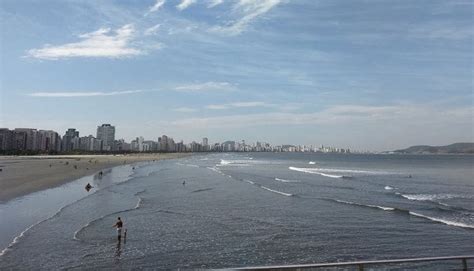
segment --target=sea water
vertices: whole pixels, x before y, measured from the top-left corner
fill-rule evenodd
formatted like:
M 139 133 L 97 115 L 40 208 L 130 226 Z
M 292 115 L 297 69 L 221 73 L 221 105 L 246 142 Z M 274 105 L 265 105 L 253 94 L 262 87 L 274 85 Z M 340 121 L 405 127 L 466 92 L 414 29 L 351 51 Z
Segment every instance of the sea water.
M 474 254 L 474 156 L 390 155 L 348 155 L 301 153 L 223 153 L 219 154 L 197 155 L 185 158 L 141 164 L 120 178 L 111 178 L 108 184 L 97 190 L 80 196 L 70 203 L 58 202 L 56 208 L 61 210 L 30 225 L 23 225 L 16 239 L 0 258 L 0 268 L 46 269 L 141 268 L 226 268 L 246 266 L 384 259 Z M 118 216 L 122 217 L 127 234 L 125 242 L 117 243 L 116 233 L 112 227 Z M 416 268 L 448 268 L 446 265 L 428 264 Z M 28 206 L 16 205 L 18 213 L 28 213 Z M 12 209 L 12 201 L 1 206 L 3 210 Z M 73 192 L 74 188 L 63 188 L 63 196 Z M 452 267 L 459 267 L 460 263 L 455 262 Z M 34 212 L 41 214 L 41 207 Z

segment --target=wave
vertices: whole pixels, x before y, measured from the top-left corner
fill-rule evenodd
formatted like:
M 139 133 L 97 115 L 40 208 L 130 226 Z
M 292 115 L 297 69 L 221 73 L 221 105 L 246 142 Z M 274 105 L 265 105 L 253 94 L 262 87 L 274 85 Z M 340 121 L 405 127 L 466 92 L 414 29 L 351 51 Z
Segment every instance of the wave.
M 83 231 L 90 226 L 95 223 L 101 220 L 110 216 L 115 215 L 126 212 L 136 210 L 140 208 L 143 201 L 144 200 L 140 197 L 137 196 L 147 191 L 146 190 L 146 189 L 143 190 L 138 192 L 133 195 L 138 197 L 138 198 L 137 204 L 132 208 L 127 209 L 118 211 L 104 215 L 87 223 L 84 225 L 79 229 L 74 232 L 73 236 L 73 240 L 80 241 L 82 240 L 78 238 L 79 233 Z
M 285 193 L 280 191 L 274 190 L 264 186 L 259 186 L 263 189 L 279 194 L 289 197 L 293 196 L 293 194 Z
M 8 251 L 17 243 L 18 243 L 21 238 L 23 238 L 26 233 L 27 232 L 32 228 L 45 221 L 51 218 L 47 218 L 47 219 L 39 221 L 36 223 L 30 226 L 23 231 L 17 236 L 16 236 L 10 244 L 4 249 L 0 252 L 0 256 L 2 256 Z
M 447 220 L 446 219 L 436 218 L 413 212 L 410 211 L 409 214 L 414 216 L 426 219 L 432 221 L 444 224 L 451 226 L 453 226 L 465 228 L 474 229 L 474 225 L 467 224 L 465 223 Z
M 363 204 L 347 201 L 335 199 L 328 199 L 337 202 L 346 204 L 350 205 L 354 205 L 364 207 L 380 209 L 386 211 L 393 211 L 397 210 L 396 208 L 390 207 L 381 206 L 375 205 Z M 400 211 L 401 209 L 397 209 Z
M 186 164 L 186 166 L 198 168 L 200 167 L 198 165 L 190 164 Z
M 465 198 L 465 197 L 461 195 L 451 194 L 403 194 L 397 193 L 404 198 L 415 201 L 431 201 L 448 199 L 457 198 Z
M 472 225 L 460 222 L 445 219 L 432 217 L 415 212 L 404 209 L 393 207 L 378 206 L 378 205 L 363 204 L 347 201 L 335 199 L 325 198 L 328 200 L 340 203 L 358 206 L 363 207 L 380 209 L 386 211 L 397 212 L 405 214 L 414 216 L 425 219 L 435 222 L 445 224 L 451 226 L 453 226 L 465 228 L 474 229 L 474 225 Z
M 325 177 L 336 178 L 351 178 L 351 176 L 337 175 L 329 174 L 321 172 L 320 171 L 319 169 L 307 168 L 301 168 L 293 167 L 289 167 L 290 170 L 307 173 L 320 175 Z
M 63 210 L 86 199 L 91 196 L 98 192 L 96 191 L 88 195 L 78 199 L 65 205 L 58 209 L 55 213 L 48 217 L 40 220 L 34 223 L 21 232 L 18 236 L 15 236 L 11 243 L 5 248 L 0 252 L 0 257 L 4 255 L 8 251 L 25 236 L 25 234 L 33 228 L 60 215 Z M 102 188 L 98 191 L 108 188 L 110 186 L 122 185 L 134 179 L 134 173 L 132 173 L 127 176 L 125 176 L 121 182 L 118 182 Z M 125 167 L 122 165 L 112 167 L 101 170 L 106 174 L 110 173 L 113 168 Z M 140 166 L 140 163 L 132 163 L 133 164 L 124 165 L 128 167 Z M 99 173 L 95 173 L 95 174 L 79 178 L 75 181 L 78 181 L 86 177 L 90 177 L 94 178 L 94 176 Z M 107 190 L 111 193 L 113 191 Z
M 195 193 L 207 191 L 215 189 L 213 188 L 203 188 L 205 189 L 200 189 L 192 191 L 191 193 Z
M 390 186 L 385 186 L 384 189 L 387 190 L 392 190 L 395 188 Z
M 301 182 L 298 180 L 289 180 L 281 179 L 276 177 L 274 178 L 277 182 L 278 181 L 286 183 L 292 183 Z
M 317 164 L 313 161 L 311 161 L 307 164 L 313 165 Z
M 254 185 L 256 184 L 252 181 L 244 179 L 243 181 L 253 185 Z
M 362 174 L 372 174 L 370 175 L 379 174 L 391 174 L 390 172 L 382 171 L 373 171 L 365 170 L 345 169 L 325 168 L 298 168 L 299 169 L 308 171 L 306 173 L 324 172 L 337 173 L 343 173 Z M 291 168 L 295 168 L 297 167 L 289 167 Z
M 248 165 L 246 160 L 231 160 L 233 161 L 221 159 L 220 163 L 218 165 L 222 166 L 233 165 L 246 166 Z

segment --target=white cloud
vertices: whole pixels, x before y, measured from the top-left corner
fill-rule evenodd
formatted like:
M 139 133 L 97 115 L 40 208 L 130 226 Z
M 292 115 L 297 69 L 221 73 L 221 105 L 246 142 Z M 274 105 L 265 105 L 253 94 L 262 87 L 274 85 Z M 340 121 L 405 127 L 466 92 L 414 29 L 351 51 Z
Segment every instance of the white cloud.
M 146 14 L 158 11 L 165 3 L 165 0 L 156 0 L 156 3 L 152 6 L 150 7 L 148 13 Z
M 32 49 L 27 51 L 28 56 L 41 59 L 54 60 L 63 58 L 82 57 L 99 57 L 114 58 L 127 57 L 139 55 L 145 53 L 138 49 L 130 47 L 130 42 L 133 38 L 134 32 L 135 31 L 133 25 L 129 24 L 116 30 L 114 35 L 110 28 L 101 28 L 96 31 L 79 35 L 82 40 L 78 42 L 55 46 L 47 45 L 40 49 Z
M 195 3 L 197 1 L 195 0 L 182 0 L 181 3 L 176 6 L 176 8 L 180 10 L 181 11 L 187 8 L 191 5 Z
M 144 92 L 144 90 L 130 90 L 128 91 L 124 91 L 102 92 L 36 92 L 28 94 L 26 95 L 33 97 L 46 97 L 50 98 L 57 97 L 64 97 L 68 98 L 73 97 L 84 97 L 105 96 L 111 96 L 129 94 L 133 94 L 137 93 Z
M 377 127 L 381 129 L 401 131 L 408 128 L 426 130 L 421 134 L 426 134 L 428 130 L 435 132 L 438 126 L 445 126 L 447 127 L 472 122 L 473 107 L 440 110 L 436 107 L 417 105 L 373 106 L 365 106 L 343 105 L 341 106 L 335 106 L 319 112 L 311 113 L 283 113 L 279 112 L 223 116 L 199 118 L 190 118 L 167 122 L 166 125 L 174 126 L 175 128 L 198 129 L 203 127 L 210 128 L 220 128 L 227 127 L 234 128 L 265 125 L 313 125 L 317 124 L 324 125 L 360 125 L 360 127 Z M 219 105 L 214 105 L 215 109 L 218 109 Z
M 215 105 L 209 105 L 205 107 L 206 109 L 217 110 L 221 110 L 233 108 L 238 108 L 257 107 L 272 107 L 276 105 L 272 104 L 269 104 L 264 102 L 258 101 L 254 101 L 256 102 L 239 102 L 223 104 L 218 105 L 214 104 Z
M 193 108 L 187 107 L 181 107 L 173 109 L 173 111 L 178 112 L 185 113 L 189 113 L 196 112 L 197 110 Z
M 193 92 L 197 92 L 216 91 L 229 91 L 234 89 L 236 87 L 232 84 L 227 82 L 216 82 L 210 81 L 208 82 L 195 84 L 191 84 L 174 87 L 176 91 Z
M 231 35 L 237 35 L 241 33 L 246 29 L 248 25 L 258 17 L 266 13 L 276 6 L 281 3 L 281 0 L 240 0 L 236 3 L 235 3 L 233 8 L 236 13 L 240 14 L 240 19 L 233 21 L 225 26 L 218 26 L 211 28 L 211 31 Z
M 223 3 L 223 0 L 209 0 L 208 8 L 212 8 Z
M 161 25 L 159 24 L 157 24 L 153 26 L 149 28 L 148 28 L 144 31 L 144 35 L 147 36 L 158 34 L 157 33 Z
M 230 108 L 226 105 L 208 105 L 207 104 L 206 109 L 217 110 L 222 110 Z

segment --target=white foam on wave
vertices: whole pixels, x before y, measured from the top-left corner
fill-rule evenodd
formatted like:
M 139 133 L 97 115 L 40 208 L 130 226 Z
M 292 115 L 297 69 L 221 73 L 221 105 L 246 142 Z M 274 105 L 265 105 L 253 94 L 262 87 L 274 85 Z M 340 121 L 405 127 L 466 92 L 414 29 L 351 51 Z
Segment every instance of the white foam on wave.
M 338 202 L 351 205 L 355 205 L 365 207 L 375 208 L 380 209 L 386 211 L 393 211 L 396 209 L 392 207 L 379 206 L 377 205 L 362 204 L 348 201 L 339 200 L 335 199 L 336 202 Z
M 461 222 L 453 221 L 445 219 L 432 217 L 415 212 L 391 207 L 379 206 L 377 205 L 363 204 L 347 201 L 342 200 L 332 199 L 333 200 L 340 203 L 365 207 L 375 208 L 380 209 L 386 211 L 402 211 L 410 215 L 429 220 L 435 222 L 445 224 L 451 226 L 453 226 L 465 228 L 474 229 L 474 225 L 468 224 Z
M 215 166 L 249 166 L 248 162 L 252 162 L 254 161 L 242 160 L 227 160 L 221 159 L 220 163 Z
M 141 197 L 138 197 L 138 199 L 137 203 L 134 208 L 130 209 L 128 209 L 112 213 L 113 214 L 107 214 L 100 217 L 89 222 L 84 225 L 79 229 L 74 232 L 73 236 L 73 240 L 80 241 L 82 241 L 77 237 L 79 233 L 80 232 L 90 226 L 92 223 L 114 214 L 122 213 L 123 212 L 135 210 L 140 208 L 141 205 L 143 200 Z M 140 194 L 145 192 L 147 190 L 143 190 L 141 191 L 136 193 L 135 196 L 137 196 Z
M 317 164 L 313 161 L 311 161 L 307 164 L 313 165 Z
M 383 189 L 388 190 L 393 190 L 394 188 L 390 186 L 385 186 L 385 188 Z
M 474 225 L 467 224 L 465 223 L 452 221 L 444 219 L 436 218 L 424 215 L 415 212 L 411 212 L 410 210 L 409 214 L 414 216 L 419 217 L 430 220 L 436 222 L 445 224 L 451 226 L 474 229 Z
M 463 196 L 462 195 L 448 194 L 403 194 L 397 193 L 401 196 L 407 199 L 415 201 L 431 201 L 447 199 L 458 198 L 463 198 Z
M 264 186 L 259 186 L 263 189 L 279 194 L 289 197 L 294 195 L 287 193 L 285 193 L 280 191 L 274 190 Z
M 277 181 L 287 183 L 292 183 L 301 182 L 298 180 L 289 180 L 278 178 L 273 178 Z
M 233 163 L 231 161 L 223 160 L 223 158 L 220 162 L 221 165 L 227 165 Z
M 252 181 L 244 179 L 243 181 L 253 185 L 254 185 L 256 184 Z
M 293 168 L 293 170 L 298 169 L 303 172 L 310 173 L 320 172 L 339 173 L 343 173 L 362 174 L 391 174 L 391 173 L 383 171 L 372 171 L 366 170 L 346 169 L 326 168 L 305 168 L 290 167 L 291 170 Z
M 345 176 L 339 175 L 334 175 L 323 173 L 319 173 L 319 175 L 332 178 L 342 178 Z
M 312 174 L 315 174 L 320 175 L 325 177 L 336 178 L 341 178 L 348 177 L 350 176 L 337 175 L 329 174 L 321 172 L 320 171 L 319 169 L 307 168 L 301 168 L 293 167 L 289 167 L 290 170 Z
M 207 169 L 211 170 L 218 173 L 221 173 L 217 168 L 213 167 L 207 167 Z

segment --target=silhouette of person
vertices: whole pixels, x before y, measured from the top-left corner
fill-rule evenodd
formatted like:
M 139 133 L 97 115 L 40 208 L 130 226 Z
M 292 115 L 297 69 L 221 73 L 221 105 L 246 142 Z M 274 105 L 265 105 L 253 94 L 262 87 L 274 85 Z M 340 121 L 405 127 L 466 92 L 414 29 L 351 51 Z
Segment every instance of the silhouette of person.
M 117 237 L 119 242 L 121 241 L 121 237 L 123 225 L 123 223 L 120 217 L 116 218 L 118 219 L 117 222 L 111 227 L 116 227 L 117 229 Z

